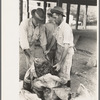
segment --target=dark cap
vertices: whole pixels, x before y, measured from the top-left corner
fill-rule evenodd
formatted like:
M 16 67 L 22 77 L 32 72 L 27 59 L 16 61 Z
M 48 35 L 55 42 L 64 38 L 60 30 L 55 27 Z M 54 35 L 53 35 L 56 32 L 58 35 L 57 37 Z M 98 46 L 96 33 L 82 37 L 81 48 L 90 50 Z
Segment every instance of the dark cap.
M 52 15 L 54 13 L 60 14 L 64 16 L 65 16 L 62 8 L 58 6 L 56 6 L 52 9 L 51 10 Z

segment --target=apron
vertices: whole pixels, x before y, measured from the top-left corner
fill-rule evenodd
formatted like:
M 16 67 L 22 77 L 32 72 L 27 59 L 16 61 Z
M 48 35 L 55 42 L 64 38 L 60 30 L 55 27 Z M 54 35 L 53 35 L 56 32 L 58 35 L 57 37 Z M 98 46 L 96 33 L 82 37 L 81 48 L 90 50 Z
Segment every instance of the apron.
M 64 80 L 65 82 L 66 83 L 69 79 L 70 81 L 70 72 L 72 64 L 72 59 L 74 52 L 74 51 L 73 47 L 69 47 L 67 51 L 67 55 L 66 55 L 64 63 L 61 65 L 61 68 L 59 72 L 58 76 Z M 63 47 L 58 44 L 57 45 L 57 49 L 56 53 L 55 64 L 59 62 L 61 58 L 62 54 L 64 50 L 64 47 Z

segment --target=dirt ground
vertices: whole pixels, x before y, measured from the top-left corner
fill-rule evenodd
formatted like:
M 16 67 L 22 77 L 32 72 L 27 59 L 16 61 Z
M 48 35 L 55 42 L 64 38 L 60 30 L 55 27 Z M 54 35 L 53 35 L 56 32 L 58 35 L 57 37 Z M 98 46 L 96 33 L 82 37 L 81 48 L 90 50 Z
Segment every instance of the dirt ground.
M 78 40 L 78 42 L 76 44 L 76 51 L 73 57 L 73 61 L 71 73 L 71 88 L 72 92 L 76 92 L 78 88 L 80 83 L 81 83 L 89 90 L 93 97 L 93 100 L 97 100 L 97 83 L 98 85 L 97 78 L 97 67 L 89 66 L 86 65 L 89 60 L 90 57 L 92 57 L 90 56 L 94 54 L 95 55 L 93 60 L 95 60 L 97 55 L 97 40 L 94 38 L 89 38 L 85 36 L 83 37 L 81 36 Z
M 90 56 L 90 55 L 81 51 L 76 51 L 74 56 L 73 57 L 73 62 L 71 74 L 71 89 L 73 93 L 77 93 L 76 92 L 78 88 L 80 83 L 82 83 L 90 92 L 94 98 L 94 100 L 96 100 L 97 96 L 96 97 L 97 93 L 97 67 L 90 67 L 86 66 L 86 62 L 87 62 Z

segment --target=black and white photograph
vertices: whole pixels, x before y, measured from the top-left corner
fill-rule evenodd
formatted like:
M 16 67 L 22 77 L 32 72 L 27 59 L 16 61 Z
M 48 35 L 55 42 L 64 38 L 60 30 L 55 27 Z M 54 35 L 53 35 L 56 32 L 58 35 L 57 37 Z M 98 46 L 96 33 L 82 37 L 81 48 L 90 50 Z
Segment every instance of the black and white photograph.
M 19 7 L 20 5 L 20 11 L 19 40 L 19 52 L 20 56 L 19 65 L 19 75 L 20 91 L 19 96 L 20 94 L 20 100 L 22 99 L 27 100 L 96 100 L 97 96 L 97 1 L 95 0 L 86 0 L 88 1 L 79 0 L 75 1 L 73 0 L 67 1 L 69 0 L 39 0 L 41 1 L 35 0 L 20 0 Z
M 17 23 L 16 23 L 18 27 L 15 27 L 16 30 L 14 30 L 13 36 L 4 34 L 2 36 L 3 43 L 6 44 L 2 51 L 4 56 L 2 61 L 8 61 L 8 63 L 3 63 L 4 65 L 9 67 L 11 78 L 7 74 L 5 75 L 3 74 L 9 71 L 4 66 L 2 70 L 3 75 L 2 76 L 3 81 L 1 86 L 4 87 L 2 98 L 6 100 L 5 98 L 9 95 L 13 96 L 12 91 L 5 95 L 5 91 L 9 91 L 7 89 L 12 82 L 17 95 L 19 100 L 98 100 L 98 53 L 98 38 L 99 40 L 98 33 L 98 0 L 19 0 L 17 5 L 9 4 L 17 9 L 17 12 L 13 11 L 15 12 L 11 16 L 16 18 Z M 9 56 L 7 56 L 9 53 L 7 42 L 4 42 L 4 37 L 13 39 L 14 40 L 10 43 L 11 47 L 13 42 L 17 49 L 11 48 L 12 57 L 12 61 L 9 61 Z M 5 21 L 5 25 L 7 28 L 6 21 L 6 16 L 4 14 L 3 20 Z M 6 64 L 13 63 L 12 67 Z M 11 11 L 4 10 L 6 14 Z M 17 39 L 16 42 L 14 38 L 13 38 L 14 34 Z M 5 27 L 3 32 L 8 32 Z M 18 74 L 15 78 L 13 73 Z M 16 61 L 14 57 L 17 57 Z M 14 73 L 13 70 L 17 70 Z M 12 80 L 16 78 L 16 81 Z M 15 22 L 12 21 L 11 24 Z M 17 53 L 14 51 L 16 49 Z M 11 30 L 13 30 L 13 26 L 12 28 Z M 9 82 L 6 80 L 10 80 Z

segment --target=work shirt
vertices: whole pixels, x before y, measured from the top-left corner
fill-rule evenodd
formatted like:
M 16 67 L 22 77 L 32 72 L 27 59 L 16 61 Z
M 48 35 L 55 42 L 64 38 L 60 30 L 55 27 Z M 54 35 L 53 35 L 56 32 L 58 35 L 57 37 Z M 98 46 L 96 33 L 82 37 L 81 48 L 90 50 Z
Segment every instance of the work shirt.
M 56 28 L 56 29 L 54 33 L 54 35 L 56 38 L 57 42 L 60 46 L 64 47 L 64 44 L 67 44 L 65 43 L 69 44 L 70 48 L 72 46 L 74 46 L 73 41 L 73 36 L 71 27 L 64 21 Z
M 55 38 L 53 35 L 54 31 L 56 27 L 55 24 L 54 24 L 50 22 L 49 22 L 45 24 L 45 30 L 47 38 L 47 50 L 52 41 L 52 39 L 56 39 Z M 56 49 L 56 41 L 51 49 L 53 50 Z
M 20 45 L 23 50 L 26 49 L 30 49 L 30 48 L 38 39 L 40 41 L 40 45 L 43 46 L 47 44 L 47 42 L 45 32 L 45 28 L 41 25 L 42 26 L 37 26 L 35 29 L 35 27 L 32 23 L 32 19 L 30 18 L 31 19 L 27 19 L 21 22 L 19 29 L 19 33 L 20 33 L 19 37 Z

